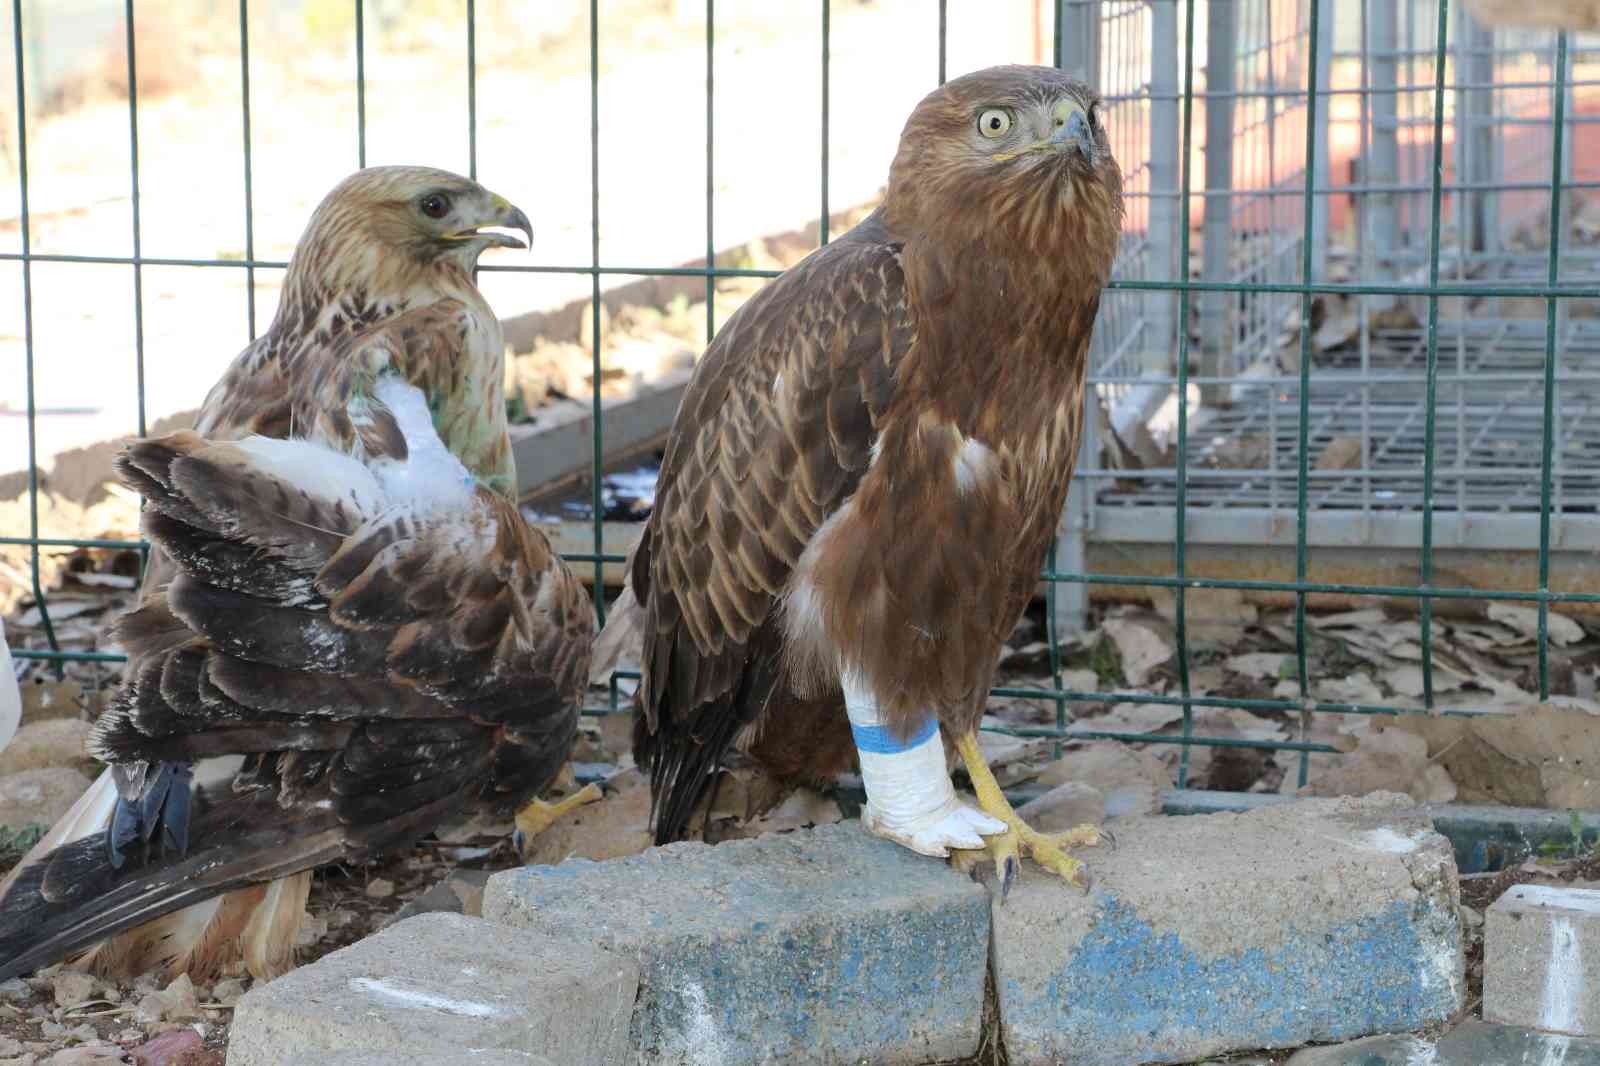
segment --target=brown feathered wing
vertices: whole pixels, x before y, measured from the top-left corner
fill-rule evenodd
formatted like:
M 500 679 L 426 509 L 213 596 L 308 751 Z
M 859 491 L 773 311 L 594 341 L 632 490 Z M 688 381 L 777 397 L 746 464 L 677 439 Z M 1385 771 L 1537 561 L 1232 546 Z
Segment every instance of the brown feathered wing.
M 139 670 L 95 730 L 95 753 L 115 764 L 121 796 L 109 828 L 59 847 L 21 868 L 0 902 L 0 979 L 239 886 L 271 881 L 335 858 L 358 858 L 415 838 L 449 815 L 480 805 L 509 810 L 550 782 L 571 750 L 594 625 L 587 596 L 542 535 L 527 526 L 512 503 L 479 487 L 467 507 L 429 508 L 390 499 L 359 477 L 343 477 L 334 460 L 353 461 L 303 442 L 208 443 L 190 432 L 132 444 L 118 462 L 123 479 L 148 498 L 143 529 L 179 572 L 164 592 L 125 619 L 120 636 Z M 221 780 L 191 781 L 191 765 L 216 766 L 215 756 L 234 756 L 237 768 Z M 160 944 L 141 946 L 159 959 Z
M 678 413 L 657 484 L 656 504 L 634 556 L 630 585 L 645 614 L 635 755 L 651 772 L 659 842 L 677 839 L 740 731 L 761 720 L 775 700 L 800 706 L 807 699 L 784 681 L 781 596 L 801 554 L 828 515 L 853 493 L 871 459 L 878 419 L 893 399 L 897 368 L 915 341 L 897 246 L 864 224 L 848 238 L 826 246 L 764 288 L 723 327 L 699 363 Z

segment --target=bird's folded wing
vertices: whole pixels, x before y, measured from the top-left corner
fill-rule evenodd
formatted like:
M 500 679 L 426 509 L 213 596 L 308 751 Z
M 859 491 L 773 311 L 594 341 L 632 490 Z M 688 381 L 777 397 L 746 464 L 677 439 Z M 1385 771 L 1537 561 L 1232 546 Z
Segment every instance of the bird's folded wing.
M 472 802 L 511 804 L 552 778 L 571 748 L 594 628 L 587 595 L 540 533 L 526 525 L 513 504 L 481 487 L 457 491 L 449 507 L 411 496 L 399 503 L 370 466 L 314 443 L 258 438 L 216 443 L 182 432 L 132 444 L 119 459 L 119 474 L 147 497 L 143 529 L 177 574 L 119 624 L 131 671 L 113 706 L 96 724 L 90 748 L 112 768 L 119 795 L 105 829 L 53 844 L 48 854 L 31 854 L 0 890 L 0 974 L 18 971 L 241 884 L 270 880 L 337 858 L 355 858 L 410 839 Z M 220 781 L 200 781 L 222 755 L 238 767 Z
M 584 592 L 544 539 L 508 502 L 480 488 L 463 508 L 434 509 L 390 502 L 363 465 L 306 443 L 259 440 L 211 445 L 188 433 L 131 445 L 120 469 L 148 498 L 145 532 L 180 570 L 162 597 L 125 619 L 120 635 L 140 670 L 115 708 L 97 726 L 93 743 L 98 756 L 114 762 L 191 760 L 219 754 L 252 755 L 242 774 L 259 776 L 275 763 L 282 804 L 310 785 L 330 787 L 333 808 L 348 826 L 422 810 L 483 776 L 506 729 L 534 748 L 560 742 L 585 680 L 592 624 Z
M 853 492 L 869 463 L 879 420 L 893 399 L 899 369 L 913 345 L 915 332 L 896 245 L 866 239 L 829 244 L 764 288 L 725 325 L 701 360 L 677 415 L 657 485 L 656 504 L 632 563 L 631 587 L 654 623 L 643 633 L 641 654 L 645 678 L 640 697 L 661 823 L 680 822 L 697 796 L 705 770 L 719 759 L 735 730 L 757 716 L 777 670 L 775 606 L 802 553 L 825 519 Z

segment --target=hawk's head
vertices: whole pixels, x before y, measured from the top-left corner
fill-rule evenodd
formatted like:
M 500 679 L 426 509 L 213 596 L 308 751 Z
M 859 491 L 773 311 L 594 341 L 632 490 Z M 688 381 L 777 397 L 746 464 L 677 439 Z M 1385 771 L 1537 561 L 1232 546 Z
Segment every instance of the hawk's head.
M 959 240 L 998 230 L 1006 239 L 1031 245 L 1048 234 L 1081 229 L 1069 219 L 1090 227 L 1094 244 L 1104 244 L 1108 226 L 1112 243 L 1121 220 L 1121 176 L 1104 128 L 1101 101 L 1093 89 L 1054 67 L 995 66 L 950 81 L 923 99 L 906 123 L 891 171 L 886 206 L 895 228 L 931 233 L 946 231 Z
M 417 166 L 383 166 L 364 169 L 345 179 L 330 192 L 314 212 L 290 265 L 290 281 L 311 282 L 331 290 L 355 285 L 378 291 L 394 291 L 439 268 L 470 272 L 483 250 L 490 247 L 527 248 L 527 244 L 504 231 L 520 231 L 531 245 L 532 225 L 522 210 L 472 180 L 447 171 Z

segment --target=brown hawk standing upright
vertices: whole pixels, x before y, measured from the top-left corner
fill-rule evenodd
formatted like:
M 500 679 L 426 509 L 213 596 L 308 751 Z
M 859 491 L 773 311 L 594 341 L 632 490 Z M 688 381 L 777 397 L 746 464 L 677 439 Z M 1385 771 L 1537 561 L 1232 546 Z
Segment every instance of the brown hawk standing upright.
M 1028 602 L 1063 509 L 1081 430 L 1087 354 L 1102 290 L 1112 269 L 1122 217 L 1121 181 L 1093 90 L 1055 69 L 1006 65 L 955 79 L 925 97 L 906 123 L 882 204 L 870 217 L 769 284 L 728 321 L 698 365 L 669 436 L 654 506 L 628 577 L 644 619 L 635 749 L 655 788 L 658 841 L 680 837 L 729 749 L 740 750 L 785 781 L 823 781 L 858 759 L 868 797 L 863 819 L 871 830 L 928 855 L 986 848 L 1008 886 L 1021 850 L 1073 881 L 1082 868 L 1064 847 L 1099 841 L 1092 826 L 1046 838 L 1017 819 L 981 756 L 975 734 L 1002 643 Z M 951 735 L 974 783 L 982 811 L 959 802 L 948 778 L 942 732 Z

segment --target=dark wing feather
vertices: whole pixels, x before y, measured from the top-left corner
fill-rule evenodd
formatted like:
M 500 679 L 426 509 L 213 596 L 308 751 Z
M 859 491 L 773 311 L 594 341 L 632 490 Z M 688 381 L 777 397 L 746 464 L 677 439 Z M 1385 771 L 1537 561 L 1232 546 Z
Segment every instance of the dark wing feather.
M 279 877 L 334 859 L 356 859 L 414 839 L 448 816 L 474 806 L 510 810 L 547 785 L 571 752 L 594 626 L 587 595 L 541 534 L 527 526 L 513 504 L 483 489 L 467 513 L 389 507 L 369 515 L 349 499 L 327 499 L 285 480 L 244 447 L 183 433 L 130 445 L 118 467 L 148 495 L 145 532 L 177 569 L 177 576 L 122 623 L 120 635 L 138 669 L 97 725 L 91 745 L 106 762 L 147 768 L 129 776 L 109 830 L 54 850 L 18 873 L 0 901 L 0 980 L 59 958 L 77 948 L 234 888 Z M 189 766 L 217 754 L 247 756 L 230 783 L 204 788 L 191 785 Z
M 897 372 L 915 338 L 897 246 L 887 241 L 873 219 L 817 252 L 768 285 L 730 319 L 699 362 L 669 437 L 653 511 L 633 560 L 632 588 L 645 613 L 635 758 L 651 772 L 658 842 L 678 839 L 733 742 L 785 688 L 780 597 L 801 553 L 826 517 L 853 492 L 869 462 L 878 418 L 893 399 Z

